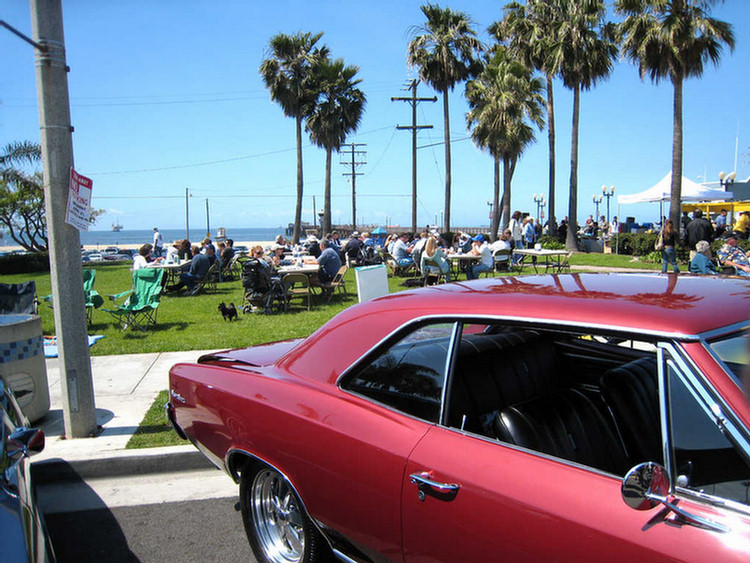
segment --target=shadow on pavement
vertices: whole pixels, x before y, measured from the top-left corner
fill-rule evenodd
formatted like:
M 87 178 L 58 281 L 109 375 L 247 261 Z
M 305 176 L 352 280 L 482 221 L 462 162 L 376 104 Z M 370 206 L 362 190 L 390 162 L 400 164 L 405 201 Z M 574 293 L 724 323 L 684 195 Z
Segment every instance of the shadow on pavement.
M 91 563 L 140 563 L 140 559 L 130 550 L 127 539 L 116 517 L 97 494 L 68 466 L 62 468 L 61 475 L 64 479 L 52 485 L 38 487 L 37 496 L 44 513 L 49 534 L 57 559 L 58 563 L 76 563 L 84 561 Z

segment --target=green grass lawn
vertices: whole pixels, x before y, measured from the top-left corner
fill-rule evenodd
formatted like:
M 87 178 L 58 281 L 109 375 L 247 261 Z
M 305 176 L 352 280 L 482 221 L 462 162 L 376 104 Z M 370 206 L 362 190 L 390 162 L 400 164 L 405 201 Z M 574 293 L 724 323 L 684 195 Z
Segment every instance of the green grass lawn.
M 244 290 L 239 279 L 219 284 L 217 290 L 208 290 L 194 297 L 163 295 L 158 310 L 158 323 L 145 331 L 131 330 L 122 331 L 111 316 L 102 310 L 112 305 L 106 296 L 128 290 L 131 285 L 131 273 L 128 264 L 95 263 L 85 265 L 97 270 L 95 288 L 105 299 L 105 304 L 93 313 L 93 321 L 88 334 L 101 334 L 106 336 L 90 348 L 92 355 L 107 355 L 242 347 L 266 342 L 307 336 L 339 312 L 357 302 L 354 270 L 350 269 L 346 276 L 348 292 L 346 296 L 337 293 L 330 303 L 318 303 L 309 313 L 297 299 L 291 311 L 284 314 L 267 315 L 255 313 L 247 315 L 240 313 L 238 322 L 225 322 L 217 309 L 219 302 L 235 303 L 239 310 Z M 634 261 L 629 255 L 593 254 L 574 254 L 571 265 L 588 265 L 610 267 L 630 267 L 660 269 L 660 265 Z M 51 292 L 49 273 L 0 276 L 0 283 L 12 283 L 35 280 L 40 298 Z M 42 301 L 39 308 L 45 336 L 55 334 L 53 310 Z M 403 291 L 402 278 L 389 278 L 390 292 Z
M 217 290 L 206 290 L 199 295 L 190 297 L 163 294 L 158 311 L 157 324 L 144 331 L 132 330 L 121 331 L 113 317 L 102 310 L 113 305 L 106 296 L 128 290 L 131 286 L 132 275 L 127 264 L 103 264 L 85 264 L 97 270 L 95 288 L 105 299 L 105 305 L 93 312 L 93 322 L 87 333 L 105 335 L 90 350 L 92 355 L 107 355 L 242 347 L 275 340 L 280 340 L 307 336 L 339 312 L 357 302 L 355 274 L 351 269 L 346 273 L 347 296 L 337 291 L 330 303 L 317 303 L 309 313 L 298 298 L 292 304 L 292 308 L 288 313 L 268 315 L 255 313 L 245 315 L 240 312 L 238 321 L 225 322 L 217 308 L 220 302 L 234 303 L 239 310 L 244 291 L 239 279 L 218 284 Z M 0 276 L 0 283 L 12 283 L 35 280 L 40 301 L 39 311 L 45 335 L 55 335 L 53 310 L 40 298 L 52 292 L 49 273 Z M 390 278 L 389 283 L 391 293 L 405 289 L 399 285 L 403 280 L 399 278 Z
M 164 406 L 169 398 L 168 391 L 166 390 L 160 392 L 156 399 L 145 415 L 143 420 L 134 434 L 130 439 L 126 445 L 126 449 L 133 449 L 179 445 L 184 445 L 189 443 L 179 437 L 169 423 L 166 416 Z

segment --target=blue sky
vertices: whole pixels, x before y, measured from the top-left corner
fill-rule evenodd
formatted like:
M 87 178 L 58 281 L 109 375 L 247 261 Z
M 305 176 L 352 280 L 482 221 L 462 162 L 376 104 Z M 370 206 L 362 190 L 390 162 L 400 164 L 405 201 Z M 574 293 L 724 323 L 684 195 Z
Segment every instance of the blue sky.
M 418 1 L 174 0 L 65 0 L 64 16 L 76 169 L 94 180 L 93 206 L 107 211 L 94 229 L 106 229 L 117 220 L 127 229 L 184 227 L 186 187 L 190 189 L 190 224 L 205 222 L 205 199 L 209 200 L 212 227 L 273 227 L 293 221 L 296 180 L 294 123 L 270 99 L 257 71 L 271 36 L 279 32 L 320 31 L 333 56 L 358 66 L 368 103 L 360 128 L 347 142 L 366 143 L 367 161 L 357 179 L 358 222 L 410 225 L 411 135 L 394 127 L 411 123 L 409 104 L 390 101 L 416 73 L 405 61 L 412 26 L 424 23 Z M 595 212 L 591 197 L 605 184 L 622 194 L 640 192 L 658 182 L 671 169 L 672 83 L 641 82 L 635 66 L 620 60 L 609 78 L 582 95 L 579 166 L 579 217 Z M 702 78 L 686 81 L 684 92 L 684 176 L 694 180 L 705 176 L 710 180 L 734 168 L 736 139 L 739 126 L 738 177 L 749 177 L 750 111 L 746 93 L 750 90 L 750 11 L 745 0 L 735 0 L 715 5 L 712 14 L 733 24 L 737 44 L 733 54 L 726 50 L 718 68 L 708 67 Z M 453 148 L 453 226 L 487 225 L 493 182 L 492 158 L 473 146 L 466 129 L 463 84 L 450 95 Z M 32 47 L 0 28 L 0 143 L 40 139 Z M 532 194 L 547 192 L 548 147 L 544 130 L 519 162 L 513 182 L 512 208 L 536 213 Z M 418 224 L 434 223 L 443 208 L 444 178 L 443 146 L 420 148 Z M 557 172 L 557 217 L 567 214 L 572 94 L 556 83 Z M 305 194 L 303 219 L 313 221 L 313 194 L 322 209 L 324 152 L 304 141 Z M 446 5 L 469 13 L 484 40 L 487 26 L 502 16 L 503 1 L 457 0 Z M 351 220 L 351 187 L 334 157 L 332 206 L 334 222 Z M 418 122 L 435 126 L 420 133 L 419 146 L 442 142 L 442 102 L 420 104 Z M 31 36 L 29 2 L 14 0 L 0 3 L 0 18 Z M 659 205 L 621 206 L 620 215 L 655 221 Z M 420 85 L 419 96 L 436 95 L 427 85 Z

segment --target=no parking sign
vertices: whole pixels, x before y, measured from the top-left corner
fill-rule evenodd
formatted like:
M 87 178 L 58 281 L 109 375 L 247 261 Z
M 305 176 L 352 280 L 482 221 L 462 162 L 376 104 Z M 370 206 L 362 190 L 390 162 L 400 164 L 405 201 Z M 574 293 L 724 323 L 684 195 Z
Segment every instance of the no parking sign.
M 79 174 L 71 167 L 68 203 L 66 214 L 66 222 L 83 232 L 87 232 L 90 223 L 91 201 L 93 182 L 92 180 Z

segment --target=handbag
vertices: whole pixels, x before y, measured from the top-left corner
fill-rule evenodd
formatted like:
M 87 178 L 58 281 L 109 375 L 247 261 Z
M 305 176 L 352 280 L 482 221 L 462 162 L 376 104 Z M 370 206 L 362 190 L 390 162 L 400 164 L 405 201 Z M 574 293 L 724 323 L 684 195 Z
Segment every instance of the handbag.
M 656 251 L 661 251 L 664 249 L 663 234 L 659 232 L 658 238 L 657 238 L 655 243 L 655 247 L 654 247 Z

